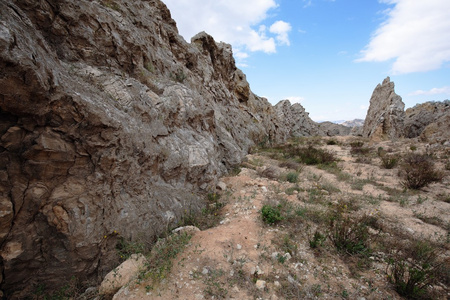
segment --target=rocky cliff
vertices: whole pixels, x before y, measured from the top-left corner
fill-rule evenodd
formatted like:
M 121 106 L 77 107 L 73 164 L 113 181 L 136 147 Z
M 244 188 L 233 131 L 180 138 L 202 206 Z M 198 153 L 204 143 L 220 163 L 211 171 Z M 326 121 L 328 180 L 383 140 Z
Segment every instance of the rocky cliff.
M 380 140 L 385 138 L 392 139 L 400 138 L 404 136 L 404 118 L 405 120 L 404 104 L 401 97 L 395 93 L 395 86 L 393 82 L 391 82 L 389 77 L 385 78 L 381 84 L 378 84 L 373 93 L 370 100 L 370 105 L 363 125 L 362 134 L 363 137 L 369 137 L 375 140 Z
M 214 188 L 217 178 L 240 161 L 250 147 L 261 141 L 282 142 L 292 134 L 316 134 L 299 127 L 290 128 L 296 121 L 302 122 L 302 116 L 287 124 L 283 113 L 252 93 L 243 73 L 235 65 L 230 45 L 216 42 L 207 33 L 199 33 L 189 44 L 178 34 L 176 25 L 165 5 L 159 0 L 134 1 L 114 0 L 88 1 L 49 0 L 45 1 L 3 0 L 0 4 L 0 220 L 1 288 L 10 299 L 18 298 L 38 284 L 57 287 L 72 276 L 95 281 L 117 263 L 114 248 L 119 238 L 151 243 L 155 237 L 177 223 L 184 212 L 201 208 L 205 193 Z

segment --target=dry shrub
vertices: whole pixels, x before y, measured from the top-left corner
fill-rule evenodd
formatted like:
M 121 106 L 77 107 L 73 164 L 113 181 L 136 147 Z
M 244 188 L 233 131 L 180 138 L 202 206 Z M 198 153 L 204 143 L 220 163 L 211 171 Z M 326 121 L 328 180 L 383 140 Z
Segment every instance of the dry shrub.
M 428 241 L 420 240 L 410 241 L 409 245 L 403 245 L 399 244 L 395 246 L 396 250 L 392 251 L 389 257 L 387 272 L 388 278 L 399 294 L 409 299 L 434 299 L 436 295 L 431 295 L 429 287 L 438 282 L 448 283 L 448 273 L 449 263 L 448 259 L 442 259 L 441 255 L 442 251 L 439 247 Z
M 291 160 L 286 160 L 288 161 L 284 161 L 279 164 L 279 167 L 282 167 L 298 171 L 300 171 L 302 170 L 302 166 L 301 164 Z
M 294 153 L 291 153 L 296 157 L 297 157 L 299 161 L 308 165 L 329 164 L 333 163 L 337 160 L 334 154 L 328 151 L 318 148 L 311 146 L 306 147 L 308 148 L 299 148 L 295 149 Z
M 428 185 L 431 183 L 441 181 L 443 177 L 443 174 L 435 169 L 432 159 L 429 155 L 413 153 L 409 153 L 404 159 L 401 165 L 401 169 L 400 174 L 403 179 L 402 184 L 405 188 L 414 189 L 419 189 Z
M 382 155 L 381 158 L 382 167 L 386 169 L 391 169 L 397 166 L 399 159 L 397 156 L 393 155 Z

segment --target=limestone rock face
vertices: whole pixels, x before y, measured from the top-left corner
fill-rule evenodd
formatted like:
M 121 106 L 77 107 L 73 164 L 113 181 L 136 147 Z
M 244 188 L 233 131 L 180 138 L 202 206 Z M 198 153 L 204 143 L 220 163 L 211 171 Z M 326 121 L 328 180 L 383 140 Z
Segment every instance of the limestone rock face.
M 406 110 L 405 122 L 405 133 L 406 137 L 411 138 L 419 137 L 427 126 L 438 121 L 438 120 L 446 115 L 450 115 L 450 100 L 440 102 L 428 102 L 420 104 Z
M 400 96 L 395 93 L 394 84 L 388 76 L 382 83 L 377 85 L 371 97 L 369 109 L 366 116 L 362 132 L 363 137 L 369 137 L 378 140 L 386 138 L 391 139 L 399 138 L 404 136 L 404 123 L 405 115 L 404 108 L 405 106 Z
M 107 274 L 118 262 L 114 248 L 119 238 L 151 243 L 155 236 L 175 225 L 184 212 L 201 208 L 205 193 L 216 186 L 218 177 L 227 172 L 227 168 L 239 163 L 250 147 L 263 141 L 282 142 L 291 135 L 313 135 L 318 132 L 300 104 L 278 109 L 271 106 L 266 99 L 253 95 L 243 73 L 235 65 L 230 45 L 216 42 L 206 33 L 197 34 L 189 44 L 180 36 L 166 6 L 159 0 L 72 1 L 66 0 L 31 1 L 27 0 L 1 0 L 0 5 L 0 262 L 1 288 L 9 300 L 32 294 L 30 289 L 40 283 L 57 288 L 73 276 L 92 283 Z

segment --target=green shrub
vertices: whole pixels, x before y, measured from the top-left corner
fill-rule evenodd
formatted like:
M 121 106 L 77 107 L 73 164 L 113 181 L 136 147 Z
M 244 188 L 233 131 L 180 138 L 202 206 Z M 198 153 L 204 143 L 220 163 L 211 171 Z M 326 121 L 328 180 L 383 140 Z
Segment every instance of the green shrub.
M 411 153 L 405 157 L 403 162 L 401 165 L 401 171 L 400 173 L 403 179 L 401 183 L 405 188 L 414 189 L 419 189 L 428 185 L 434 182 L 438 182 L 442 180 L 443 176 L 441 172 L 435 170 L 433 161 L 431 157 L 423 154 Z
M 281 215 L 281 206 L 280 204 L 276 206 L 270 205 L 264 205 L 261 210 L 262 218 L 265 223 L 269 224 L 273 224 L 281 221 L 284 219 Z
M 297 183 L 298 181 L 298 175 L 300 175 L 296 172 L 291 172 L 286 175 L 286 180 L 291 183 Z
M 327 237 L 323 234 L 316 230 L 312 238 L 309 239 L 309 245 L 311 246 L 309 247 L 314 249 L 322 246 L 325 241 Z

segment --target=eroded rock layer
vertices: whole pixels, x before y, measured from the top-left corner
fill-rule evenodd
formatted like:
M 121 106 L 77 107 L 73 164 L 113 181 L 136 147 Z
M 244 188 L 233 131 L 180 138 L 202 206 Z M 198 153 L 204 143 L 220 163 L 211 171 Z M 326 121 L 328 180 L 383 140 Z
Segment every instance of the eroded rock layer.
M 189 44 L 180 36 L 167 8 L 161 1 L 87 1 L 50 0 L 46 1 L 5 0 L 0 3 L 0 202 L 1 288 L 11 300 L 40 283 L 56 287 L 73 276 L 93 280 L 103 276 L 115 263 L 114 246 L 119 238 L 151 242 L 154 237 L 178 222 L 183 214 L 200 207 L 203 196 L 229 167 L 239 163 L 250 147 L 264 140 L 283 142 L 293 131 L 279 119 L 278 114 L 268 102 L 252 93 L 243 73 L 236 68 L 230 45 L 217 43 L 206 33 L 197 34 Z

